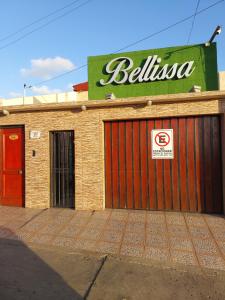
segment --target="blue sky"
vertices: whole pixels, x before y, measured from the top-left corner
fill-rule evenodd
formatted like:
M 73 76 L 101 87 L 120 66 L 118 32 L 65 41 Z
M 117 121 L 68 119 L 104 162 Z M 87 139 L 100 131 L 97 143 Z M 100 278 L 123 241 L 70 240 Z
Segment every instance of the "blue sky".
M 1 2 L 0 17 L 0 63 L 1 67 L 0 84 L 0 97 L 9 98 L 21 95 L 23 91 L 23 84 L 32 85 L 33 89 L 27 89 L 27 95 L 65 91 L 72 91 L 71 85 L 87 80 L 87 67 L 76 71 L 54 80 L 44 81 L 87 63 L 87 56 L 111 53 L 191 15 L 195 12 L 198 0 L 160 0 L 156 1 L 144 0 L 135 1 L 131 0 L 90 0 L 79 0 L 72 4 L 73 0 L 41 0 L 37 1 L 25 0 L 9 0 Z M 217 25 L 221 25 L 223 29 L 221 35 L 216 38 L 218 51 L 218 70 L 225 70 L 225 1 L 196 16 L 189 44 L 203 43 L 208 40 Z M 140 50 L 181 45 L 186 45 L 192 22 L 191 19 L 165 32 L 148 39 L 129 48 L 125 51 Z M 31 26 L 9 38 L 5 38 L 31 23 L 61 8 L 71 4 L 71 6 Z M 217 2 L 219 0 L 200 0 L 198 11 Z M 33 30 L 70 11 L 69 14 L 30 34 Z M 26 38 L 21 38 L 27 34 Z M 79 5 L 83 6 L 76 9 Z

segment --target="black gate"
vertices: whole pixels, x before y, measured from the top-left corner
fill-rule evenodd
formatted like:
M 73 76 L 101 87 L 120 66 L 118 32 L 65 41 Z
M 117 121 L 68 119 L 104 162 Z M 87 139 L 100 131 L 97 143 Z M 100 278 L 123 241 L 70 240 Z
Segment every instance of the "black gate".
M 51 207 L 74 208 L 74 201 L 75 203 L 74 194 L 74 135 L 74 131 L 55 131 L 50 133 L 50 138 L 51 160 Z

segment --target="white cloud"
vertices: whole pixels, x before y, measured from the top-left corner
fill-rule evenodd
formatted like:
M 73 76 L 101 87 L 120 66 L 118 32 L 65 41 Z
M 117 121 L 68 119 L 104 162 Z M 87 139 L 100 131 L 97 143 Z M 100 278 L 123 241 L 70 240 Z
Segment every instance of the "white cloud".
M 62 91 L 59 89 L 48 89 L 50 88 L 45 85 L 42 86 L 38 87 L 34 86 L 32 87 L 32 91 L 36 94 L 50 94 L 55 93 L 59 93 Z
M 22 68 L 20 71 L 21 74 L 26 77 L 30 76 L 46 80 L 51 78 L 56 75 L 64 72 L 69 71 L 75 68 L 74 64 L 68 59 L 61 57 L 57 56 L 59 57 L 51 58 L 46 58 L 32 59 L 30 62 L 32 67 L 28 68 Z
M 10 97 L 15 98 L 23 96 L 23 94 L 21 93 L 15 92 L 13 91 L 12 90 L 9 94 Z

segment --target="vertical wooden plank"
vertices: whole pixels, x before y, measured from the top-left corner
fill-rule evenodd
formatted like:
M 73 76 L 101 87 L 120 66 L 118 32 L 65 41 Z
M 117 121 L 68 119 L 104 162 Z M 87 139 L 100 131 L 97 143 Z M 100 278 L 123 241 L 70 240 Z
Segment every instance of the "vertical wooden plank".
M 196 175 L 195 168 L 195 127 L 194 118 L 192 117 L 188 117 L 187 120 L 187 158 L 188 156 L 187 174 L 188 198 L 190 211 L 195 212 L 197 211 L 197 207 L 196 190 L 195 192 L 196 184 L 196 180 L 195 173 Z
M 165 209 L 167 210 L 171 210 L 172 208 L 172 189 L 171 170 L 171 159 L 164 159 L 163 162 L 163 170 L 164 168 L 163 175 L 164 196 L 165 202 Z M 163 119 L 163 129 L 169 129 L 171 128 L 170 119 Z
M 148 159 L 147 155 L 151 155 L 148 153 L 147 136 L 147 125 L 146 120 L 141 120 L 140 123 L 140 159 L 141 179 L 141 198 L 142 196 L 141 203 L 141 208 L 146 209 L 148 209 L 148 163 Z
M 111 175 L 112 169 L 112 164 L 111 157 L 112 155 L 111 150 L 112 152 L 111 146 L 112 148 L 111 141 L 111 123 L 109 122 L 105 122 L 105 204 L 106 208 L 112 208 L 112 179 Z
M 118 177 L 119 173 L 118 169 L 119 161 L 118 163 L 119 157 L 119 147 L 118 132 L 119 134 L 118 128 L 119 130 L 118 122 L 112 122 L 112 190 L 113 204 L 113 208 L 119 208 L 119 179 Z
M 141 177 L 140 170 L 140 144 L 139 137 L 140 139 L 139 130 L 139 120 L 134 120 L 133 123 L 133 177 L 134 183 L 133 181 L 134 187 L 134 208 L 136 209 L 140 209 L 141 207 L 141 200 L 140 181 L 140 175 Z
M 2 162 L 3 156 L 3 131 L 0 127 L 0 204 L 2 204 L 3 190 L 3 160 Z
M 221 148 L 221 144 L 220 121 L 219 116 L 212 116 L 212 124 L 211 128 L 212 132 L 212 146 L 213 144 L 212 153 L 212 189 L 213 212 L 215 213 L 222 213 L 222 200 L 223 202 L 222 195 L 222 169 Z
M 161 210 L 165 209 L 164 188 L 163 179 L 164 170 L 163 161 L 162 159 L 157 159 L 155 160 L 156 166 L 156 177 L 157 201 L 157 207 L 160 211 Z M 163 127 L 162 120 L 155 120 L 155 129 L 162 129 Z
M 174 137 L 173 135 L 174 141 L 174 158 L 171 163 L 172 163 L 172 175 L 171 173 L 172 179 L 172 206 L 173 210 L 178 211 L 182 210 L 181 209 L 180 202 L 180 191 L 179 193 L 180 185 L 179 166 L 180 165 L 179 158 L 179 136 L 178 123 L 178 119 L 176 118 L 172 118 L 171 121 L 171 127 L 173 130 Z
M 205 208 L 205 201 L 204 182 L 204 178 L 205 174 L 204 169 L 204 149 L 203 144 L 204 138 L 203 134 L 204 126 L 204 121 L 203 117 L 195 117 L 195 158 L 196 178 L 196 192 L 198 207 L 198 212 L 204 212 Z
M 124 121 L 120 121 L 119 124 L 119 185 L 120 203 L 120 208 L 126 208 L 126 173 L 125 148 L 125 123 Z
M 127 121 L 126 124 L 126 171 L 127 169 L 126 175 L 127 183 L 126 181 L 127 191 L 127 208 L 134 208 L 133 199 L 133 146 L 132 148 L 133 142 L 133 128 L 132 121 Z
M 156 171 L 156 160 L 154 159 L 152 159 L 152 153 L 151 136 L 151 132 L 154 128 L 155 125 L 154 120 L 148 120 L 146 125 L 147 125 L 146 131 L 147 137 L 147 148 L 148 158 L 147 156 L 148 164 L 148 202 L 147 207 L 148 205 L 149 209 L 153 209 L 156 210 L 158 206 L 157 205 L 157 198 Z
M 180 190 L 181 210 L 184 211 L 188 211 L 189 209 L 188 201 L 187 196 L 187 167 L 186 162 L 187 164 L 186 158 L 187 160 L 186 145 L 187 141 L 186 132 L 186 119 L 184 118 L 180 118 L 179 121 L 179 150 L 180 162 L 179 166 L 180 182 Z
M 212 197 L 213 199 L 212 190 L 212 147 L 213 147 L 212 143 L 212 139 L 211 132 L 212 134 L 211 127 L 211 117 L 209 116 L 205 116 L 204 119 L 204 145 L 203 143 L 204 151 L 204 155 L 205 175 L 205 192 L 206 208 L 206 212 L 213 212 L 213 208 Z

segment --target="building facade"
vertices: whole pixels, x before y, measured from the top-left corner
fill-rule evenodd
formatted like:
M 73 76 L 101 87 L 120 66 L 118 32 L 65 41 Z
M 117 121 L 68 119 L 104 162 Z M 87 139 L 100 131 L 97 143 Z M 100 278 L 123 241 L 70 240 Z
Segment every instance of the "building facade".
M 0 121 L 0 169 L 1 199 L 0 204 L 30 207 L 34 208 L 67 207 L 84 210 L 99 210 L 107 208 L 142 209 L 220 213 L 224 213 L 225 201 L 225 125 L 224 121 L 225 109 L 225 91 L 211 91 L 176 93 L 140 96 L 103 100 L 92 100 L 24 105 L 2 106 Z M 173 142 L 172 155 L 169 159 L 153 157 L 154 144 L 158 140 L 152 138 L 153 131 L 165 132 L 172 129 Z M 163 155 L 167 152 L 162 143 L 158 151 Z M 166 137 L 158 135 L 162 142 Z

